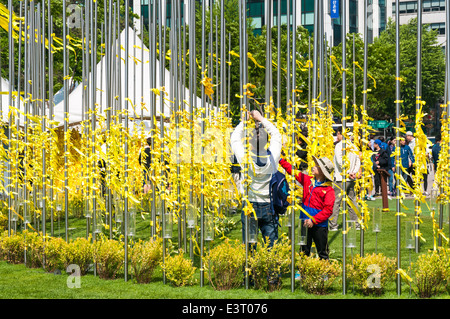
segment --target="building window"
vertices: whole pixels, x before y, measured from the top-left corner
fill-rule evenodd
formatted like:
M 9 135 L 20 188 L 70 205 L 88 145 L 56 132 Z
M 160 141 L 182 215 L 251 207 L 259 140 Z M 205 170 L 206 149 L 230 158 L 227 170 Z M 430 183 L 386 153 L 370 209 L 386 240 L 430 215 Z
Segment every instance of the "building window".
M 423 12 L 430 12 L 445 11 L 445 0 L 424 0 L 423 3 L 423 9 L 422 7 Z M 417 5 L 417 1 L 406 1 L 408 2 L 403 2 L 399 3 L 399 12 L 400 14 L 404 14 L 417 13 L 418 6 Z M 395 14 L 395 1 L 392 6 L 392 13 Z
M 301 20 L 302 25 L 313 25 L 314 23 L 314 12 L 309 12 L 307 13 L 303 13 L 302 16 L 302 22 Z
M 433 30 L 437 30 L 438 35 L 445 35 L 445 22 L 441 23 L 433 23 L 428 26 Z
M 312 30 L 314 30 L 314 0 L 303 0 L 305 1 L 301 1 L 301 24 L 312 33 L 311 29 Z

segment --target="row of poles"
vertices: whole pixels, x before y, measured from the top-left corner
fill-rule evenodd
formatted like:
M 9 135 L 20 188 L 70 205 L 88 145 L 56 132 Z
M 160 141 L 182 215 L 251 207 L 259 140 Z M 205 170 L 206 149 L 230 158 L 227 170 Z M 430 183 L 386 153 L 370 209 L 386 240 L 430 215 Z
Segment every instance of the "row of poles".
M 163 87 L 169 80 L 171 84 L 170 100 L 175 101 L 174 113 L 182 109 L 184 99 L 189 101 L 190 121 L 194 123 L 194 110 L 198 108 L 205 109 L 201 114 L 201 135 L 205 134 L 205 120 L 212 110 L 212 105 L 230 107 L 230 74 L 225 67 L 227 40 L 224 13 L 224 1 L 220 1 L 220 34 L 220 54 L 218 49 L 219 43 L 216 37 L 216 53 L 221 57 L 216 59 L 216 78 L 218 85 L 215 95 L 217 101 L 208 100 L 204 85 L 201 86 L 201 105 L 197 105 L 197 67 L 189 68 L 189 97 L 184 95 L 186 49 L 189 49 L 189 66 L 196 66 L 196 52 L 201 44 L 201 70 L 205 71 L 207 64 L 207 46 L 209 45 L 210 62 L 209 75 L 213 78 L 213 1 L 209 1 L 210 19 L 210 32 L 208 40 L 206 21 L 207 0 L 201 2 L 201 43 L 196 42 L 196 0 L 190 0 L 184 2 L 163 0 L 148 1 L 149 65 L 150 88 Z M 49 119 L 53 114 L 53 53 L 52 48 L 53 20 L 50 4 L 22 1 L 20 5 L 20 16 L 24 18 L 24 24 L 21 19 L 18 42 L 19 62 L 16 69 L 14 58 L 15 43 L 13 32 L 9 32 L 9 105 L 20 105 L 20 93 L 24 91 L 24 96 L 33 95 L 33 101 L 24 104 L 24 113 L 47 117 L 45 101 L 48 101 Z M 128 84 L 129 60 L 125 58 L 124 93 L 121 97 L 120 77 L 121 43 L 114 44 L 123 24 L 125 28 L 125 57 L 129 55 L 129 1 L 125 1 L 124 17 L 121 21 L 121 3 L 112 0 L 104 2 L 104 22 L 101 28 L 105 46 L 106 104 L 107 132 L 110 128 L 113 115 L 119 114 L 122 109 L 128 110 L 130 93 Z M 83 84 L 86 88 L 83 99 L 85 107 L 83 118 L 91 123 L 90 132 L 96 132 L 96 126 L 97 50 L 88 50 L 97 47 L 97 4 L 96 0 L 85 1 L 84 18 L 81 25 L 83 41 Z M 325 68 L 324 0 L 314 0 L 314 39 L 312 73 L 309 77 L 310 91 L 308 103 L 312 129 L 316 124 L 317 106 L 331 99 L 331 93 L 326 96 Z M 287 1 L 287 17 L 292 16 L 292 28 L 287 27 L 287 103 L 291 108 L 286 111 L 295 114 L 296 100 L 296 77 L 297 1 Z M 250 101 L 243 88 L 250 82 L 248 68 L 247 1 L 241 0 L 239 4 L 240 92 L 240 108 L 247 123 L 246 111 Z M 342 31 L 342 122 L 343 132 L 347 127 L 347 90 L 346 39 L 347 1 L 342 1 L 341 11 Z M 67 1 L 63 0 L 63 34 L 64 114 L 70 115 L 69 96 L 69 29 L 66 24 L 67 18 Z M 273 98 L 271 19 L 267 19 L 266 68 L 266 104 Z M 396 24 L 396 127 L 400 128 L 401 106 L 400 49 L 400 25 Z M 206 201 L 203 189 L 205 182 L 204 166 L 201 170 L 200 217 L 200 286 L 204 283 L 203 263 L 204 241 L 203 229 Z M 184 57 L 170 61 L 171 78 L 165 80 L 166 34 L 163 22 L 167 20 L 167 3 L 171 3 L 171 27 L 169 35 L 169 45 L 172 57 Z M 363 111 L 367 109 L 367 53 L 368 47 L 367 0 L 364 0 L 364 58 Z M 67 140 L 64 145 L 64 170 L 65 236 L 68 241 L 68 225 L 69 203 Z M 421 30 L 422 0 L 418 1 L 417 97 L 421 97 Z M 125 256 L 125 281 L 128 280 L 128 237 L 129 198 L 123 195 Z M 401 207 L 400 198 L 396 199 L 397 222 L 397 267 L 401 270 Z M 128 135 L 124 134 L 124 194 L 128 194 L 128 162 L 129 146 Z M 343 294 L 346 294 L 346 214 L 343 214 Z M 151 132 L 156 132 L 157 106 L 156 95 L 151 95 L 150 110 Z M 46 193 L 47 180 L 45 147 L 42 147 L 42 192 Z M 156 188 L 166 186 L 152 184 L 151 219 L 156 221 Z M 188 48 L 184 45 L 186 41 L 185 25 L 181 15 L 182 11 L 190 17 Z M 47 39 L 50 42 L 25 40 L 22 44 L 22 31 L 33 40 L 34 36 L 30 30 L 37 30 L 39 39 Z M 9 30 L 13 30 L 13 11 L 12 0 L 8 0 Z M 164 140 L 164 116 L 159 116 L 159 138 Z M 94 187 L 91 191 L 94 225 L 97 193 Z M 129 115 L 127 111 L 119 117 L 128 133 Z M 45 237 L 46 206 L 44 197 L 42 216 L 42 230 Z M 280 51 L 278 52 L 277 86 L 281 84 Z M 273 16 L 271 1 L 265 0 L 266 16 Z M 11 221 L 11 210 L 13 198 L 10 190 L 8 198 L 8 220 Z M 450 75 L 450 50 L 446 50 L 446 73 Z M 107 189 L 107 207 L 111 211 L 113 194 Z M 295 288 L 294 274 L 295 270 L 292 261 L 291 274 L 291 291 Z M 189 193 L 189 204 L 193 205 L 195 195 L 192 184 Z M 277 1 L 278 10 L 277 23 L 281 22 L 281 1 Z M 68 135 L 69 123 L 68 117 L 64 122 L 64 137 Z M 13 149 L 11 124 L 9 130 L 9 150 Z M 26 119 L 24 127 L 26 146 L 28 126 L 32 124 Z M 343 191 L 342 210 L 347 211 L 346 195 Z M 401 295 L 401 277 L 397 276 L 397 293 Z M 294 260 L 295 235 L 292 231 L 292 260 Z M 281 87 L 276 96 L 277 106 L 281 105 Z M 24 50 L 25 68 L 21 69 L 21 50 Z M 343 139 L 343 156 L 346 156 L 346 135 Z M 361 234 L 361 254 L 363 253 L 364 233 L 362 229 Z M 400 131 L 396 130 L 397 149 L 399 149 Z M 278 50 L 280 50 L 281 28 L 278 28 Z M 166 202 L 161 198 L 161 211 L 166 211 Z M 450 36 L 450 29 L 447 22 L 446 27 L 447 44 Z M 399 21 L 399 1 L 396 5 L 396 21 Z M 15 121 L 13 113 L 9 112 L 9 124 Z M 151 171 L 153 176 L 159 173 L 164 181 L 164 172 Z M 48 94 L 46 87 L 46 66 L 48 66 Z M 160 98 L 160 111 L 164 110 L 164 99 Z M 5 182 L 12 191 L 10 175 Z M 46 130 L 48 123 L 42 120 L 42 131 Z M 95 144 L 96 135 L 91 133 L 91 143 Z M 156 226 L 153 222 L 152 236 L 156 236 Z M 396 166 L 396 174 L 401 176 L 400 165 Z M 295 134 L 291 134 L 291 143 L 295 146 Z M 246 288 L 249 283 L 249 275 L 246 269 Z M 248 222 L 247 218 L 245 235 L 248 240 Z M 205 156 L 205 149 L 202 142 L 201 155 Z M 94 174 L 91 179 L 93 184 L 98 183 Z M 291 222 L 294 226 L 295 214 L 291 214 Z M 416 235 L 416 250 L 419 250 L 419 241 Z M 10 159 L 7 166 L 10 173 L 12 163 Z M 152 138 L 152 149 L 158 147 Z M 244 175 L 249 169 L 247 163 L 244 168 Z M 96 160 L 86 165 L 96 166 Z M 290 150 L 291 155 L 296 152 L 293 146 Z M 92 145 L 91 153 L 95 154 L 96 150 Z M 25 202 L 29 195 L 24 191 Z M 8 235 L 12 234 L 9 222 Z M 246 244 L 246 261 L 249 252 Z M 450 10 L 446 10 L 448 22 Z M 232 49 L 230 36 L 228 47 Z M 249 128 L 245 125 L 245 137 Z M 161 155 L 165 148 L 161 143 Z M 165 254 L 165 241 L 163 241 L 163 251 Z M 44 24 L 47 15 L 48 27 Z M 450 6 L 450 0 L 446 0 L 446 5 Z M 342 189 L 346 189 L 345 178 Z M 369 133 L 364 131 L 363 138 Z M 162 154 L 160 161 L 165 162 Z M 158 70 L 156 61 L 160 61 Z M 14 90 L 19 93 L 14 97 Z M 186 13 L 186 2 L 189 9 Z M 23 73 L 23 84 L 20 79 Z

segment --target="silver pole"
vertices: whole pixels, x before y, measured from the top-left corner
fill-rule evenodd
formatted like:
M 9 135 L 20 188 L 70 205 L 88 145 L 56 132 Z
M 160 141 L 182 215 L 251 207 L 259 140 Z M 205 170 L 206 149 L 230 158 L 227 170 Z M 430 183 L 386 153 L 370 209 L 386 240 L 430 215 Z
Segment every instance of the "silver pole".
M 295 107 L 296 101 L 296 40 L 297 36 L 296 29 L 297 28 L 296 19 L 297 8 L 296 5 L 297 1 L 293 1 L 293 19 L 292 42 L 292 57 L 293 55 L 292 64 L 292 105 L 292 109 L 291 113 L 292 117 L 292 124 L 294 129 L 292 130 L 291 143 L 292 143 L 291 152 L 292 157 L 296 156 L 295 155 L 296 149 L 295 126 L 295 121 L 296 111 Z M 295 288 L 295 226 L 295 210 L 292 210 L 291 217 L 291 223 L 292 227 L 291 236 L 291 292 L 294 292 Z M 292 191 L 294 195 L 292 198 L 292 205 L 295 206 L 296 197 L 295 190 L 295 180 L 293 180 L 294 183 L 291 187 Z M 295 175 L 294 171 L 292 175 L 296 176 Z
M 196 0 L 191 0 L 189 8 L 190 9 L 189 44 L 189 60 L 190 58 L 189 67 L 189 80 L 190 82 L 189 87 L 190 91 L 189 95 L 190 107 L 190 144 L 191 148 L 190 165 L 190 178 L 192 182 L 194 178 L 194 151 L 193 144 L 194 146 L 193 123 L 194 118 L 193 116 L 194 110 L 194 106 L 197 107 L 196 102 L 197 101 L 196 96 L 196 60 L 195 62 L 196 52 L 195 38 L 196 32 L 196 13 Z M 189 201 L 190 205 L 193 205 L 193 182 L 190 185 L 189 197 Z M 193 262 L 193 248 L 192 233 L 191 231 L 190 246 L 190 257 Z
M 203 261 L 204 243 L 204 203 L 205 200 L 203 192 L 205 179 L 204 172 L 204 168 L 202 164 L 201 169 L 201 193 L 200 200 L 201 212 L 200 231 L 201 235 L 200 242 L 200 286 L 203 287 L 204 281 Z M 205 44 L 206 36 L 205 23 L 206 5 L 206 1 L 202 1 L 202 72 L 206 71 L 205 70 L 206 58 L 206 49 Z M 204 153 L 203 138 L 205 131 L 205 112 L 202 112 L 201 121 L 202 145 L 201 150 L 202 160 L 203 162 Z M 201 91 L 202 108 L 206 108 L 205 93 L 205 88 L 202 84 Z
M 165 55 L 166 33 L 164 27 L 164 33 L 162 34 L 163 30 L 163 26 L 162 22 L 166 20 L 167 15 L 165 10 L 164 20 L 163 19 L 162 10 L 162 6 L 164 3 L 164 8 L 167 8 L 167 0 L 161 0 L 160 2 L 159 9 L 161 24 L 159 31 L 160 47 L 160 87 L 163 87 L 165 82 L 164 75 L 165 68 L 164 64 L 165 60 Z M 160 121 L 160 137 L 162 141 L 164 137 L 164 100 L 160 97 L 160 114 L 161 112 Z M 164 227 L 165 201 L 161 196 L 161 213 L 160 213 L 163 223 L 163 229 Z M 161 147 L 161 162 L 164 163 L 164 155 L 163 157 L 164 150 L 164 146 L 161 141 L 160 149 Z M 165 261 L 165 241 L 163 237 L 163 264 Z M 163 271 L 163 281 L 165 285 L 166 279 L 165 271 Z M 161 189 L 164 189 L 164 182 L 160 185 Z M 161 176 L 164 177 L 164 169 L 161 172 Z M 162 180 L 164 181 L 164 178 Z
M 12 145 L 11 136 L 12 132 L 11 127 L 11 123 L 13 123 L 13 117 L 11 108 L 13 105 L 13 98 L 12 94 L 14 89 L 14 47 L 12 27 L 13 16 L 12 15 L 13 11 L 12 0 L 8 0 L 9 19 L 8 28 L 12 32 L 8 32 L 9 54 L 9 91 L 8 95 L 9 99 L 8 114 L 9 112 L 8 135 L 8 153 L 7 176 L 8 205 L 8 236 L 11 236 L 11 230 L 12 208 L 11 184 L 12 180 L 11 175 L 11 151 Z
M 395 19 L 396 23 L 396 102 L 396 127 L 399 128 L 400 126 L 401 105 L 400 96 L 400 41 L 399 37 L 400 33 L 399 5 L 399 1 L 396 1 L 395 5 L 396 11 L 396 15 Z M 401 218 L 400 211 L 401 213 L 400 200 L 400 196 L 397 196 L 397 252 L 397 266 L 398 270 L 401 269 L 401 235 L 400 237 L 401 229 Z M 400 147 L 400 132 L 397 128 L 396 135 L 396 148 L 397 152 L 396 159 L 396 173 L 399 177 L 401 173 L 400 168 L 400 157 L 398 156 Z M 401 276 L 397 276 L 397 294 L 401 296 Z M 400 194 L 400 185 L 397 185 L 397 194 Z
M 290 8 L 290 1 L 287 1 L 287 42 L 286 46 L 287 46 L 286 67 L 287 71 L 286 84 L 287 91 L 286 92 L 286 106 L 288 106 L 291 98 L 291 69 L 290 71 L 291 65 L 290 61 L 291 63 L 290 57 L 291 53 L 290 51 L 291 43 L 290 30 L 291 26 L 290 15 L 291 17 Z M 285 109 L 288 110 L 288 108 Z
M 24 229 L 27 230 L 28 226 L 27 220 L 28 210 L 28 188 L 27 167 L 28 161 L 27 157 L 28 147 L 28 126 L 29 120 L 27 115 L 24 118 L 24 147 L 23 170 L 24 175 L 23 180 L 24 211 L 23 215 L 24 219 Z M 24 47 L 25 55 L 24 60 L 26 63 L 24 70 L 24 96 L 27 97 L 29 92 L 30 66 L 29 60 L 30 54 L 29 52 L 30 48 L 30 44 L 28 38 L 29 32 L 27 28 L 29 21 L 29 16 L 28 3 L 29 2 L 25 1 L 25 7 L 24 12 L 25 18 L 24 29 L 25 37 L 24 41 L 25 49 Z M 24 113 L 28 115 L 29 105 L 29 101 L 25 98 L 24 105 Z M 24 255 L 24 264 L 27 265 L 27 249 L 25 244 Z
M 49 100 L 49 118 L 51 122 L 53 119 L 54 110 L 53 89 L 54 82 L 53 79 L 53 50 L 52 52 L 53 37 L 51 36 L 53 32 L 53 17 L 51 14 L 50 0 L 48 0 L 48 30 L 49 38 L 48 36 L 49 58 L 49 94 L 48 92 Z M 54 210 L 52 204 L 50 213 L 51 219 L 51 236 L 54 237 Z M 53 171 L 50 177 L 50 198 L 53 202 L 54 191 L 53 193 L 53 184 L 54 180 Z M 50 129 L 53 130 L 53 125 L 50 121 Z M 50 139 L 50 150 L 52 146 L 52 139 Z M 53 159 L 50 153 L 50 161 Z
M 67 243 L 69 239 L 68 236 L 68 159 L 67 154 L 68 150 L 67 145 L 68 118 L 67 118 L 69 110 L 68 93 L 68 63 L 67 40 L 67 25 L 66 12 L 67 8 L 66 4 L 66 0 L 63 0 L 63 22 L 62 26 L 63 30 L 63 65 L 64 73 L 63 71 L 64 79 L 64 142 L 64 178 L 65 216 L 65 239 Z
M 41 98 L 42 100 L 41 105 L 42 119 L 41 127 L 43 135 L 46 130 L 46 109 L 45 101 L 46 93 L 46 84 L 45 51 L 45 4 L 46 3 L 42 2 L 42 23 L 41 27 L 42 31 L 41 42 L 41 58 L 42 64 L 41 73 L 41 93 Z M 45 140 L 42 143 L 42 202 L 42 223 L 43 243 L 45 249 L 46 227 L 46 203 L 47 191 L 46 186 L 47 182 L 46 171 L 46 161 Z M 45 270 L 45 252 L 43 257 L 43 267 Z
M 311 107 L 312 109 L 313 122 L 312 123 L 312 129 L 315 130 L 315 121 L 317 97 L 318 97 L 317 86 L 318 73 L 317 70 L 318 52 L 319 32 L 319 14 L 320 16 L 319 7 L 319 1 L 323 0 L 314 0 L 314 38 L 313 42 L 314 46 L 313 47 L 313 64 L 312 95 L 312 99 L 313 99 Z
M 365 1 L 364 10 L 364 54 L 363 77 L 363 109 L 365 113 L 367 110 L 367 93 L 368 85 L 367 81 L 368 71 L 368 25 L 367 21 L 368 19 L 367 4 L 368 0 L 363 0 Z M 361 227 L 360 234 L 360 255 L 364 257 L 364 227 Z M 367 135 L 366 127 L 362 127 L 362 144 L 363 149 L 365 148 L 367 143 L 364 141 L 368 140 Z M 361 209 L 361 218 L 364 222 L 364 213 Z M 361 166 L 363 175 L 364 173 L 364 166 Z
M 129 101 L 125 100 L 125 124 L 124 149 L 125 160 L 124 171 L 124 190 L 125 194 L 124 199 L 124 242 L 124 252 L 125 256 L 124 265 L 124 270 L 125 282 L 129 281 L 128 280 L 128 216 L 128 159 L 128 140 L 129 126 L 128 128 L 129 115 L 128 111 L 129 107 Z M 129 9 L 129 1 L 126 1 L 125 10 L 125 81 L 124 85 L 125 85 L 124 91 L 125 99 L 129 98 L 128 78 L 129 72 Z
M 265 13 L 266 35 L 266 61 L 265 84 L 265 101 L 266 105 L 270 105 L 270 98 L 272 95 L 271 77 L 272 63 L 272 56 L 271 33 L 272 19 L 271 8 L 271 1 L 267 0 L 264 1 L 265 7 Z
M 446 49 L 446 85 L 447 97 L 446 101 L 447 105 L 447 119 L 449 119 L 450 105 L 450 88 L 449 90 L 450 82 L 450 50 L 448 47 L 448 43 L 450 43 L 450 10 L 446 10 L 446 25 L 445 23 L 446 28 L 445 32 L 446 36 L 446 44 L 447 42 Z M 446 8 L 450 8 L 450 0 L 446 0 L 445 2 Z M 447 129 L 450 133 L 450 123 L 448 123 Z M 447 173 L 447 175 L 447 184 L 449 177 Z M 448 146 L 450 147 L 450 140 Z M 449 215 L 449 222 L 450 220 L 450 213 Z M 450 207 L 448 207 L 448 208 L 450 212 Z M 450 230 L 450 225 L 449 227 L 449 232 Z
M 281 58 L 280 54 L 281 48 L 281 0 L 277 0 L 277 109 L 280 108 L 281 102 L 281 66 L 280 68 Z
M 157 62 L 156 53 L 156 47 L 157 39 L 156 41 L 157 14 L 157 5 L 156 0 L 152 0 L 153 7 L 153 11 L 151 6 L 149 2 L 149 34 L 152 34 L 149 37 L 150 43 L 149 45 L 150 53 L 149 57 L 151 57 L 149 61 L 150 75 L 150 83 L 151 87 L 156 87 L 156 60 Z M 153 150 L 156 146 L 154 142 L 155 131 L 156 113 L 156 96 L 153 94 L 151 94 L 150 105 L 150 130 L 152 139 L 151 140 L 151 147 Z M 151 182 L 152 188 L 152 209 L 151 207 L 152 215 L 151 217 L 152 221 L 152 225 L 151 232 L 152 238 L 156 237 L 156 186 L 154 182 Z M 161 31 L 161 15 L 159 15 L 158 20 L 158 30 Z M 156 174 L 154 167 L 151 174 L 155 176 Z M 161 48 L 161 36 L 158 40 Z M 150 154 L 152 161 L 154 155 Z M 160 59 L 159 62 L 161 64 L 164 62 Z M 161 35 L 161 32 L 158 33 Z
M 346 1 L 342 1 L 342 71 L 343 69 L 342 76 L 342 132 L 344 133 L 346 129 L 346 63 Z M 344 177 L 342 180 L 342 194 L 343 198 L 342 203 L 342 208 L 344 212 L 343 217 L 343 257 L 343 269 L 342 273 L 343 279 L 342 278 L 343 286 L 343 294 L 346 295 L 346 228 L 346 212 L 347 208 L 346 201 L 346 174 L 344 171 Z M 342 143 L 342 155 L 344 159 L 346 155 L 346 141 L 345 134 L 343 134 Z
M 417 44 L 416 81 L 416 117 L 419 112 L 421 107 L 420 101 L 422 100 L 422 87 L 421 83 L 422 79 L 422 13 L 423 1 L 419 0 L 417 2 Z M 419 216 L 420 203 L 417 198 L 415 201 L 415 252 L 419 254 L 420 248 L 420 242 L 418 234 L 420 225 Z M 441 241 L 441 236 L 439 236 L 439 241 Z M 420 185 L 416 185 L 416 187 L 420 187 Z M 418 171 L 415 172 L 418 173 Z M 426 191 L 426 189 L 423 190 Z

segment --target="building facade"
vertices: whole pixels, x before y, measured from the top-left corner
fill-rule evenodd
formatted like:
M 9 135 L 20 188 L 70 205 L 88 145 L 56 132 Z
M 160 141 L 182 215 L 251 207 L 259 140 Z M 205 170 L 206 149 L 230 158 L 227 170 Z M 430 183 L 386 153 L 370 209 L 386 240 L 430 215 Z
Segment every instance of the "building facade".
M 293 19 L 292 0 L 247 0 L 247 16 L 252 19 L 252 25 L 256 34 L 261 34 L 263 26 L 272 20 L 272 26 L 278 25 L 278 9 L 280 5 L 280 23 L 285 25 L 288 21 L 292 25 Z M 389 18 L 395 21 L 395 0 L 367 0 L 367 12 L 368 40 L 370 44 L 385 28 Z M 324 33 L 327 39 L 337 46 L 342 40 L 342 12 L 344 0 L 324 0 Z M 445 0 L 423 0 L 422 21 L 424 25 L 429 25 L 430 28 L 438 30 L 438 38 L 440 46 L 445 44 Z M 364 0 L 346 0 L 346 33 L 359 33 L 364 37 Z M 314 0 L 297 1 L 296 23 L 303 26 L 312 33 L 314 29 Z M 400 23 L 405 25 L 409 20 L 417 17 L 418 0 L 399 0 Z M 135 13 L 144 17 L 144 26 L 148 23 L 148 0 L 130 0 Z M 170 26 L 170 9 L 172 0 L 167 0 L 167 7 L 163 8 L 167 13 L 165 24 Z M 268 20 L 266 16 L 266 5 L 270 5 L 271 18 Z M 188 13 L 190 1 L 178 0 L 186 5 L 185 9 Z M 189 25 L 188 16 L 184 17 L 184 11 L 182 17 Z M 287 15 L 288 9 L 288 1 L 289 1 L 289 20 Z M 209 6 L 210 0 L 205 0 Z M 197 0 L 201 4 L 201 0 Z M 135 26 L 139 29 L 139 25 Z

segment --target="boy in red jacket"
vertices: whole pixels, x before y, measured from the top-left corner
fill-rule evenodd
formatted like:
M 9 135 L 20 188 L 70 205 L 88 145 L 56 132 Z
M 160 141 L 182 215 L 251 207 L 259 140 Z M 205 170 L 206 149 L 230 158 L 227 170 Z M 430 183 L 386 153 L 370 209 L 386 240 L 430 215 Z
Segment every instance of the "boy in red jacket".
M 309 229 L 307 236 L 307 242 L 306 246 L 302 246 L 302 251 L 309 256 L 313 239 L 315 244 L 319 258 L 324 259 L 329 259 L 328 242 L 328 220 L 332 213 L 335 200 L 335 193 L 332 185 L 334 168 L 333 162 L 326 157 L 320 158 L 313 157 L 316 165 L 312 169 L 312 176 L 309 176 L 299 171 L 295 178 L 303 187 L 303 191 L 302 210 L 300 216 L 301 219 L 305 219 L 305 224 Z M 292 165 L 284 159 L 280 159 L 280 165 L 285 169 L 288 174 L 292 174 Z

